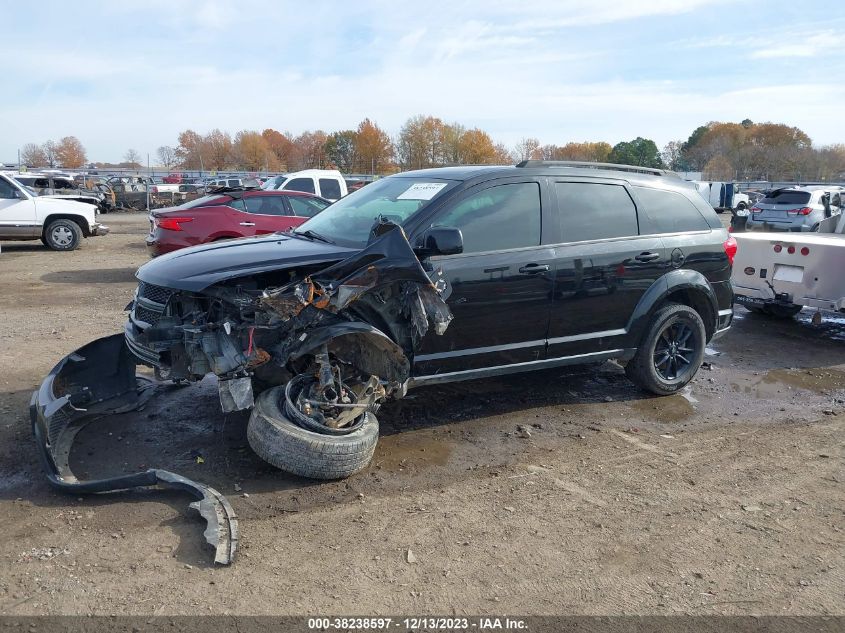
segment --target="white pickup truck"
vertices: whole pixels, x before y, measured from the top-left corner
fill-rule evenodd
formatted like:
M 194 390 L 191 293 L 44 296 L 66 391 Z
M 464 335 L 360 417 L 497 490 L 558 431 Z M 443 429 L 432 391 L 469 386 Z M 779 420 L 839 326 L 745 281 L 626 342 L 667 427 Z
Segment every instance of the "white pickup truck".
M 98 223 L 96 219 L 96 206 L 73 200 L 38 196 L 10 177 L 0 174 L 0 240 L 40 240 L 51 249 L 61 251 L 69 251 L 77 249 L 83 238 L 104 235 L 109 231 L 108 227 Z
M 804 307 L 845 312 L 845 214 L 835 214 L 820 221 L 819 232 L 780 232 L 776 233 L 748 232 L 734 234 L 738 247 L 733 266 L 732 283 L 736 302 L 755 312 L 763 312 L 773 316 L 786 318 L 794 316 Z M 830 210 L 829 200 L 825 200 L 828 214 Z

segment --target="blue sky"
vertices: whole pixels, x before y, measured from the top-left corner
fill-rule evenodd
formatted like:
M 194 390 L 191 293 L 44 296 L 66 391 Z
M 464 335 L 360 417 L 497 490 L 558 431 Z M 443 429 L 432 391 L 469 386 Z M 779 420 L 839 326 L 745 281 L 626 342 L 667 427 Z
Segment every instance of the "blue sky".
M 687 137 L 695 127 L 712 120 L 780 121 L 803 128 L 817 145 L 845 142 L 845 5 L 838 1 L 615 0 L 441 2 L 361 1 L 264 2 L 211 0 L 37 2 L 37 14 L 25 3 L 4 3 L 0 42 L 6 78 L 0 100 L 4 132 L 0 137 L 0 161 L 14 161 L 20 145 L 73 134 L 81 140 L 91 160 L 119 161 L 129 147 L 154 156 L 159 145 L 175 145 L 177 133 L 189 127 L 198 131 L 276 128 L 293 132 L 346 129 L 368 116 L 394 136 L 408 117 L 423 113 L 484 130 L 510 147 L 526 136 L 556 144 L 587 140 L 621 141 L 644 135 L 662 144 Z

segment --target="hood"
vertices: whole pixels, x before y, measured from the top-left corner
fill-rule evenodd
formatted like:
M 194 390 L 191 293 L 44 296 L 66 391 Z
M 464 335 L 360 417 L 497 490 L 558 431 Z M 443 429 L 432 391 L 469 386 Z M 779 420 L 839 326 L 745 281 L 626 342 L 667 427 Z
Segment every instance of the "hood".
M 160 286 L 193 292 L 199 292 L 216 283 L 255 274 L 281 270 L 303 265 L 328 264 L 347 258 L 360 249 L 352 249 L 305 238 L 297 238 L 282 233 L 260 237 L 229 240 L 183 249 L 158 257 L 144 265 L 137 271 L 136 276 L 140 281 Z
M 95 206 L 89 203 L 66 198 L 47 196 L 38 196 L 31 199 L 36 203 L 36 208 L 41 216 L 51 213 L 74 213 L 86 217 L 89 221 L 94 222 Z

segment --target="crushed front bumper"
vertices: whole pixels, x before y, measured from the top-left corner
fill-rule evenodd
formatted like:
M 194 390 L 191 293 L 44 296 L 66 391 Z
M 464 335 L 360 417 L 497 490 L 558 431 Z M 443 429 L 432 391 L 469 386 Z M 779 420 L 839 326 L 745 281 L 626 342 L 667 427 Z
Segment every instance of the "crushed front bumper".
M 110 229 L 108 226 L 100 224 L 96 224 L 91 227 L 91 236 L 103 236 L 109 233 Z
M 58 489 L 72 494 L 109 492 L 139 487 L 164 486 L 188 492 L 198 500 L 189 506 L 198 511 L 208 524 L 204 534 L 206 541 L 215 548 L 215 563 L 226 564 L 232 563 L 237 548 L 238 528 L 235 512 L 225 497 L 212 488 L 163 469 L 151 469 L 138 473 L 97 480 L 78 480 L 69 466 L 70 451 L 75 437 L 84 426 L 108 415 L 138 410 L 156 391 L 156 382 L 135 373 L 136 361 L 125 343 L 123 334 L 116 334 L 92 342 L 67 356 L 56 365 L 31 397 L 30 416 L 40 458 L 49 482 Z

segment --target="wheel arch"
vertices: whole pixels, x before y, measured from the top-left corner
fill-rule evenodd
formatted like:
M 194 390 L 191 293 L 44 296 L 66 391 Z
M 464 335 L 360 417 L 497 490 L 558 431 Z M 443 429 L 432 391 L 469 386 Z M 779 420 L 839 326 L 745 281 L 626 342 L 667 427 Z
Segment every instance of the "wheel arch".
M 87 219 L 83 216 L 66 213 L 52 213 L 44 219 L 40 236 L 45 237 L 47 228 L 53 221 L 63 219 L 72 221 L 78 225 L 82 231 L 84 237 L 90 237 L 91 233 L 90 226 Z
M 329 345 L 329 351 L 363 372 L 391 382 L 404 383 L 410 375 L 410 363 L 402 348 L 383 332 L 369 324 L 361 322 L 344 322 L 309 330 L 299 345 L 290 352 L 289 359 L 293 360 L 303 357 L 324 344 Z
M 633 341 L 639 342 L 644 334 L 653 313 L 663 305 L 670 302 L 686 305 L 695 310 L 701 317 L 704 323 L 708 342 L 715 332 L 718 320 L 718 302 L 712 287 L 703 274 L 695 270 L 679 269 L 665 274 L 647 289 L 637 305 L 627 327 Z

